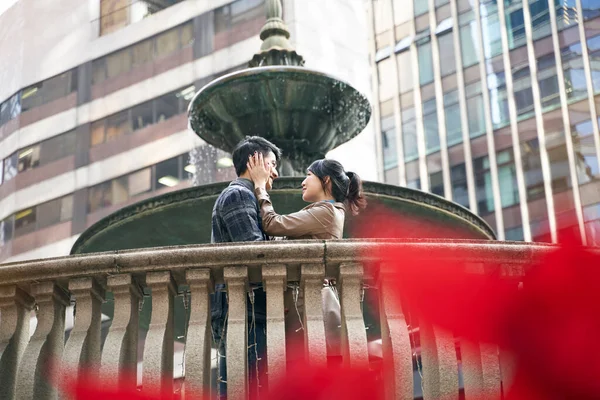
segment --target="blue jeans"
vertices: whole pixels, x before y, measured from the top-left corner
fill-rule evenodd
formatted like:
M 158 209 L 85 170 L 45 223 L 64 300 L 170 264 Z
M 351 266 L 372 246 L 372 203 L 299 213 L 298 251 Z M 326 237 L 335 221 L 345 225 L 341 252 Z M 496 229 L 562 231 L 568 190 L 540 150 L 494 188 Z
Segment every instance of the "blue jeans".
M 267 363 L 266 354 L 266 319 L 263 314 L 266 309 L 266 296 L 255 296 L 254 313 L 252 313 L 250 299 L 246 299 L 249 306 L 247 321 L 248 330 L 247 335 L 248 350 L 247 350 L 249 389 L 250 399 L 257 396 L 259 389 L 262 393 L 265 388 Z M 228 308 L 226 293 L 224 291 L 225 285 L 216 285 L 217 291 L 211 295 L 211 310 L 212 322 L 211 326 L 214 340 L 214 344 L 219 353 L 218 357 L 218 368 L 217 373 L 221 380 L 217 379 L 217 383 L 219 398 L 226 398 L 226 383 L 227 379 L 226 360 L 226 319 Z M 259 288 L 263 294 L 262 288 Z

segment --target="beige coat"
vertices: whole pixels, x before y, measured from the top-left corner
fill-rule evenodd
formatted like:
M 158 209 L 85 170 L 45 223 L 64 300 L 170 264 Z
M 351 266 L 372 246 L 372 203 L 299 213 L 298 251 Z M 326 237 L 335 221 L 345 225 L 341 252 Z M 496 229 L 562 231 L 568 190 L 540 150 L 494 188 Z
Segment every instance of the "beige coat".
M 263 188 L 256 188 L 255 193 L 259 202 L 262 219 L 262 227 L 264 232 L 271 236 L 285 236 L 289 239 L 341 239 L 343 236 L 343 230 L 345 215 L 345 208 L 343 203 L 323 201 L 313 203 L 298 212 L 286 215 L 278 215 L 273 208 L 269 195 Z

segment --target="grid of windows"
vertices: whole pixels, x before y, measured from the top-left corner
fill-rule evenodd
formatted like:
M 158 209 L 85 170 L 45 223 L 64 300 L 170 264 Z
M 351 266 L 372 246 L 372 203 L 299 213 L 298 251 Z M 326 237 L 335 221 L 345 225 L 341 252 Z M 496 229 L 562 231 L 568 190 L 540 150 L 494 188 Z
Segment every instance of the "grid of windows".
M 417 148 L 424 148 L 428 157 L 439 157 L 440 143 L 439 138 L 438 113 L 443 112 L 450 165 L 441 166 L 450 169 L 452 200 L 469 207 L 466 166 L 462 155 L 468 154 L 463 141 L 463 129 L 469 132 L 473 167 L 474 189 L 478 211 L 491 225 L 496 226 L 496 218 L 503 218 L 505 227 L 504 238 L 512 240 L 523 240 L 533 230 L 535 239 L 551 240 L 547 229 L 549 211 L 554 211 L 559 226 L 562 214 L 573 211 L 573 189 L 581 190 L 581 204 L 590 204 L 594 193 L 600 192 L 600 166 L 595 128 L 592 119 L 600 109 L 600 35 L 595 31 L 600 19 L 600 2 L 581 0 L 583 20 L 579 20 L 576 0 L 503 0 L 503 16 L 497 0 L 480 0 L 475 11 L 473 3 L 467 0 L 434 1 L 436 10 L 430 10 L 427 2 L 413 1 L 414 13 L 408 16 L 397 11 L 410 0 L 393 0 L 394 11 L 387 22 L 387 30 L 394 27 L 405 35 L 395 44 L 396 62 L 399 67 L 397 79 L 400 92 L 400 113 L 402 124 L 403 158 L 398 161 L 405 164 L 407 187 L 420 188 Z M 511 137 L 509 104 L 514 101 L 521 158 L 520 169 L 516 168 Z M 559 69 L 563 72 L 572 138 L 565 137 L 558 77 Z M 426 173 L 431 193 L 443 194 L 442 171 L 428 164 Z M 530 221 L 522 221 L 517 179 L 518 174 L 523 178 L 529 210 Z M 537 130 L 540 122 L 535 120 L 535 103 L 541 105 L 546 148 L 541 150 Z M 552 194 L 560 197 L 547 204 L 543 170 L 549 172 Z M 493 144 L 496 151 L 497 180 L 492 178 L 490 160 L 486 154 Z M 551 15 L 556 12 L 559 49 L 556 54 L 553 47 Z M 435 98 L 440 87 L 429 84 L 435 81 L 441 83 L 444 109 L 437 109 Z M 535 54 L 537 77 L 533 82 L 528 53 L 532 48 Z M 503 54 L 501 32 L 506 27 L 509 54 Z M 452 18 L 446 7 L 448 2 L 456 2 L 457 19 Z M 587 80 L 584 52 L 587 47 L 591 80 Z M 502 210 L 495 210 L 493 192 L 499 193 Z M 437 35 L 438 55 L 432 54 L 431 37 Z M 462 74 L 456 74 L 456 58 L 460 55 L 462 63 Z M 531 16 L 531 30 L 525 26 L 525 12 Z M 589 235 L 593 244 L 596 231 L 592 222 Z M 422 117 L 415 118 L 415 107 L 422 107 Z M 378 68 L 379 80 L 384 80 L 385 68 Z M 511 93 L 507 88 L 508 73 L 513 83 Z M 434 26 L 428 26 L 432 12 L 437 22 Z M 590 86 L 595 94 L 593 101 L 587 97 Z M 573 155 L 568 154 L 568 141 L 573 143 Z M 584 24 L 585 37 L 580 36 L 579 24 Z M 422 129 L 425 136 L 417 138 L 417 128 Z M 573 186 L 571 169 L 578 180 Z M 464 78 L 464 90 L 456 88 Z M 439 58 L 439 68 L 434 68 L 433 61 Z M 454 44 L 454 34 L 458 35 L 458 48 Z M 461 116 L 465 113 L 467 117 L 465 127 Z M 499 183 L 496 191 L 492 186 L 492 181 Z M 531 229 L 524 229 L 523 223 L 529 223 Z M 416 36 L 406 36 L 412 29 Z M 549 204 L 554 204 L 554 210 L 547 209 Z M 511 69 L 505 71 L 506 60 Z M 594 103 L 597 110 L 588 110 Z M 483 101 L 487 96 L 489 109 Z M 390 98 L 395 94 L 384 92 Z

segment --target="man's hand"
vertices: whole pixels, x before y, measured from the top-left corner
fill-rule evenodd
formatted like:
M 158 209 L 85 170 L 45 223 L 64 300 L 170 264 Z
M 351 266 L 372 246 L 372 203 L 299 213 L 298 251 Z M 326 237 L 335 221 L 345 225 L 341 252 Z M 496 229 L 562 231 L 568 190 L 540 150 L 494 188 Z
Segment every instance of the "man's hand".
M 271 176 L 271 166 L 265 163 L 262 153 L 258 152 L 249 157 L 249 161 L 247 164 L 248 171 L 253 182 L 256 188 L 262 188 L 266 189 L 267 182 Z

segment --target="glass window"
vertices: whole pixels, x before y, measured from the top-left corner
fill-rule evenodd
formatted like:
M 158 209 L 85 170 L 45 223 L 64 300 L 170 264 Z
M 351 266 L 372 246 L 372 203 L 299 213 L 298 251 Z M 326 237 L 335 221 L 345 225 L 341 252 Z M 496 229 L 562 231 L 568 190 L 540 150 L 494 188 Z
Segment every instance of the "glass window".
M 490 59 L 502 53 L 502 48 L 500 30 L 500 24 L 495 1 L 491 2 L 482 2 L 480 7 L 481 11 L 481 20 L 483 39 L 483 46 L 485 58 Z
M 36 145 L 20 150 L 18 153 L 18 172 L 20 173 L 33 168 L 39 166 L 40 158 L 40 145 Z
M 469 201 L 467 184 L 466 169 L 464 163 L 451 167 L 451 172 L 452 195 L 453 201 L 467 208 L 469 207 Z
M 157 36 L 155 40 L 156 46 L 155 53 L 157 58 L 161 58 L 169 55 L 176 51 L 180 48 L 179 35 L 179 29 L 175 28 L 161 34 Z
M 15 177 L 17 173 L 18 163 L 18 153 L 16 152 L 4 160 L 4 182 L 6 182 L 10 180 Z
M 33 85 L 23 90 L 21 98 L 21 103 L 22 111 L 26 111 L 63 97 L 67 95 L 73 91 L 77 90 L 77 77 L 76 70 L 72 70 Z
M 139 194 L 149 192 L 151 189 L 152 180 L 151 179 L 151 168 L 147 168 L 140 171 L 133 173 L 128 176 L 128 186 L 129 198 Z
M 447 141 L 447 145 L 451 146 L 462 142 L 462 125 L 460 113 L 460 108 L 458 102 L 458 92 L 455 90 L 444 95 L 444 108 L 446 129 Z
M 148 63 L 152 61 L 152 52 L 153 40 L 145 40 L 133 46 L 132 47 L 132 64 L 135 66 L 142 65 Z
M 600 34 L 587 40 L 588 51 L 590 60 L 591 71 L 592 77 L 592 82 L 595 93 L 600 93 Z M 600 10 L 600 3 L 598 6 L 598 10 Z
M 0 160 L 0 185 L 2 185 L 4 181 L 4 164 L 3 160 Z
M 101 144 L 105 142 L 105 122 L 106 122 L 103 118 L 102 120 L 96 121 L 91 124 L 91 146 L 95 146 Z
M 600 246 L 600 203 L 596 203 L 588 206 L 583 207 L 583 214 L 585 223 L 586 231 L 586 237 L 589 245 L 593 245 Z
M 505 5 L 505 18 L 508 34 L 508 45 L 511 50 L 526 44 L 525 27 L 524 22 L 523 5 L 521 1 L 515 1 L 509 5 Z
M 231 14 L 229 5 L 225 5 L 214 10 L 214 27 L 215 35 L 229 30 L 230 28 L 231 19 L 230 14 Z M 387 15 L 389 16 L 389 12 Z
M 552 184 L 552 192 L 556 194 L 564 191 L 568 189 L 572 186 L 570 176 L 568 154 L 566 145 L 564 132 L 561 127 L 556 131 L 546 132 L 546 145 L 548 154 Z
M 111 78 L 130 71 L 132 62 L 130 49 L 128 48 L 122 50 L 106 56 L 106 64 L 107 78 Z
M 582 7 L 582 11 L 584 19 L 585 20 L 591 19 L 600 16 L 600 4 L 596 1 L 598 0 L 583 0 L 581 1 Z
M 587 183 L 599 175 L 600 171 L 593 135 L 593 130 L 591 120 L 587 120 L 571 127 L 573 139 L 573 147 L 575 155 L 575 163 L 579 184 Z
M 497 156 L 498 172 L 499 188 L 500 190 L 501 204 L 503 208 L 509 207 L 519 203 L 518 190 L 516 179 L 516 172 L 512 149 L 508 149 L 498 153 Z
M 544 186 L 544 182 L 542 170 L 538 139 L 534 139 L 520 144 L 521 148 L 522 164 L 526 188 L 527 202 L 545 197 Z
M 517 116 L 524 116 L 530 114 L 534 111 L 533 94 L 531 84 L 531 79 L 529 67 L 527 65 L 526 67 L 513 69 L 513 80 L 515 101 L 517 110 Z
M 543 109 L 555 107 L 560 104 L 559 88 L 555 60 L 555 54 L 553 53 L 541 57 L 537 60 L 538 68 L 538 80 L 540 91 L 541 101 Z
M 191 22 L 189 22 L 181 26 L 181 46 L 183 47 L 187 47 L 193 44 L 194 40 L 193 26 Z
M 2 125 L 14 118 L 21 113 L 21 91 L 12 96 L 0 105 L 0 125 Z
M 400 93 L 405 93 L 413 89 L 413 85 L 414 79 L 413 74 L 412 63 L 410 55 L 410 51 L 403 51 L 397 55 L 397 63 L 398 67 L 399 81 Z
M 392 57 L 387 59 L 383 60 L 377 64 L 379 85 L 379 100 L 384 101 L 393 97 L 394 93 L 394 85 L 390 84 L 392 83 L 394 78 L 393 61 Z
M 133 131 L 145 128 L 145 127 L 153 124 L 153 110 L 152 101 L 149 101 L 133 107 L 131 111 L 132 115 L 132 127 Z
M 121 1 L 111 0 L 100 0 L 100 34 L 101 36 L 117 30 L 125 26 L 129 23 L 129 7 Z
M 505 126 L 509 123 L 509 117 L 507 91 L 505 80 L 505 72 L 490 73 L 487 78 L 490 98 L 490 110 L 493 127 L 495 129 Z
M 576 0 L 554 0 L 556 11 L 557 23 L 559 31 L 567 28 L 576 24 L 578 20 L 577 13 Z M 587 0 L 591 2 L 589 3 L 593 3 L 597 0 Z
M 451 32 L 445 34 L 438 37 L 438 41 L 440 54 L 440 61 L 441 75 L 444 76 L 452 74 L 456 71 L 456 63 L 454 54 L 453 37 L 453 31 L 449 31 Z
M 40 229 L 62 222 L 71 220 L 72 216 L 73 199 L 72 195 L 57 199 L 41 204 L 37 206 L 37 219 L 38 229 Z
M 505 230 L 505 240 L 508 241 L 523 241 L 524 239 L 524 235 L 522 226 L 521 225 L 516 227 L 508 229 Z
M 420 85 L 424 85 L 433 81 L 433 69 L 431 48 L 431 44 L 428 37 L 426 42 L 422 42 L 417 46 L 418 53 L 419 75 L 419 79 Z
M 0 222 L 0 246 L 7 243 L 8 241 L 12 240 L 13 234 L 13 230 L 14 216 L 11 215 Z
M 429 178 L 430 192 L 439 196 L 444 196 L 444 190 L 443 175 L 441 171 L 437 172 L 429 175 Z
M 88 209 L 90 213 L 105 207 L 119 204 L 126 201 L 128 197 L 127 180 L 125 177 L 120 177 L 97 185 L 90 188 L 88 198 Z
M 587 97 L 587 88 L 583 65 L 582 52 L 582 48 L 580 42 L 561 49 L 561 53 L 563 65 L 566 93 L 569 101 L 575 101 Z
M 485 119 L 483 102 L 483 98 L 481 94 L 481 89 L 479 84 L 476 84 L 477 88 L 472 94 L 468 94 L 468 97 L 466 101 L 469 126 L 469 133 L 472 138 L 484 134 L 486 130 L 485 125 Z M 469 86 L 474 86 L 470 84 L 467 88 L 467 92 L 469 92 Z
M 170 119 L 172 117 L 180 113 L 179 104 L 179 100 L 178 93 L 170 93 L 156 99 L 155 102 L 157 121 L 158 122 Z
M 428 10 L 429 1 L 418 0 L 414 0 L 413 4 L 414 6 L 414 15 L 417 16 L 426 13 Z
M 240 24 L 246 21 L 254 20 L 254 19 L 263 17 L 264 13 L 264 0 L 237 0 L 231 4 L 231 17 L 233 25 Z
M 494 199 L 492 187 L 491 175 L 489 167 L 489 160 L 487 156 L 478 158 L 473 161 L 476 189 L 476 196 L 479 214 L 484 215 L 489 214 L 494 211 Z
M 179 161 L 178 157 L 174 157 L 157 164 L 155 172 L 155 186 L 157 190 L 164 187 L 171 187 L 176 185 L 180 182 L 179 171 Z
M 106 119 L 105 141 L 110 141 L 127 134 L 131 132 L 131 124 L 129 119 L 129 115 L 127 110 L 121 112 L 108 117 Z
M 102 82 L 106 79 L 107 73 L 106 59 L 107 58 L 103 57 L 92 62 L 92 84 L 97 84 Z
M 45 141 L 40 144 L 41 149 L 40 152 L 40 164 L 42 166 L 75 153 L 75 148 L 76 134 L 75 129 L 66 133 L 54 137 Z
M 529 7 L 531 16 L 532 28 L 532 36 L 533 40 L 536 40 L 551 34 L 550 16 L 549 9 L 548 0 L 529 0 Z
M 477 32 L 476 25 L 475 21 L 472 21 L 460 27 L 461 52 L 463 65 L 464 68 L 479 63 L 479 43 L 477 39 Z
M 407 108 L 402 111 L 402 120 L 403 124 L 402 133 L 403 140 L 404 160 L 406 162 L 414 159 L 418 157 L 418 151 L 416 133 L 416 126 L 414 108 Z
M 15 214 L 15 229 L 14 227 L 15 236 L 20 236 L 29 233 L 33 232 L 36 228 L 36 208 L 30 208 L 21 211 Z
M 389 117 L 381 120 L 382 140 L 383 153 L 384 169 L 387 170 L 396 167 L 398 164 L 396 136 L 394 121 L 394 117 Z
M 438 123 L 435 99 L 432 99 L 423 103 L 423 115 L 425 135 L 426 148 L 427 154 L 440 150 Z

